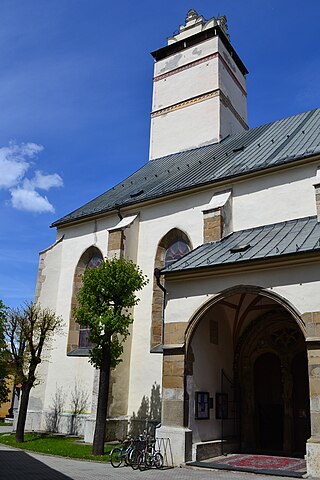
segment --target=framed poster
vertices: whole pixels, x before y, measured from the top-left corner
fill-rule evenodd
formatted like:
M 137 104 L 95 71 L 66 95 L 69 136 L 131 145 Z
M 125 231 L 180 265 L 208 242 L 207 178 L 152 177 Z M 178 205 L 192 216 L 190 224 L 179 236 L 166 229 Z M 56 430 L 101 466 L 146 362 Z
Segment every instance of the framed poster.
M 226 393 L 216 393 L 216 419 L 222 419 L 220 420 L 227 419 L 228 417 L 228 394 Z
M 201 419 L 209 419 L 209 392 L 196 392 L 195 403 L 195 418 L 200 420 Z

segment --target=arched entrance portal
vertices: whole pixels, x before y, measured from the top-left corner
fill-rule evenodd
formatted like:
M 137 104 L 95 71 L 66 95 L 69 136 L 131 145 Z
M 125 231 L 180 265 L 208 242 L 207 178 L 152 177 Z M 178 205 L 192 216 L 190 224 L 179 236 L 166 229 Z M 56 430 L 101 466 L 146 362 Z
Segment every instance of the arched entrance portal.
M 271 451 L 282 451 L 283 441 L 284 410 L 283 397 L 283 388 L 281 370 L 281 363 L 279 357 L 273 353 L 268 352 L 260 355 L 256 360 L 254 364 L 254 405 L 256 417 L 255 419 L 256 435 L 255 442 L 260 449 Z
M 221 454 L 220 446 L 223 439 L 223 451 L 278 454 L 291 456 L 304 454 L 307 440 L 310 436 L 310 414 L 306 343 L 301 327 L 293 313 L 275 296 L 246 287 L 244 291 L 235 292 L 222 296 L 191 324 L 187 333 L 186 392 L 186 425 L 192 430 L 193 442 L 198 444 L 212 442 L 211 456 Z M 207 394 L 208 400 L 208 409 L 210 414 L 199 418 L 197 400 L 206 398 L 202 393 Z
M 236 384 L 236 394 L 240 405 L 241 427 L 241 447 L 243 451 L 254 451 L 293 455 L 304 454 L 306 442 L 310 435 L 310 417 L 306 347 L 304 337 L 299 327 L 291 315 L 283 309 L 271 310 L 251 322 L 240 337 L 235 350 L 234 376 Z

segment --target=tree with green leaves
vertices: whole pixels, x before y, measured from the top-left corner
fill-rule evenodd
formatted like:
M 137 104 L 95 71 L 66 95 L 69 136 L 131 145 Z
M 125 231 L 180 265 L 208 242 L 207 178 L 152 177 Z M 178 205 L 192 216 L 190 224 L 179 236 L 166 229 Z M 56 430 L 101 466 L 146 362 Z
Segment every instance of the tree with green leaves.
M 43 360 L 44 351 L 49 348 L 53 335 L 61 331 L 62 323 L 62 319 L 48 308 L 42 308 L 39 304 L 27 303 L 22 309 L 12 309 L 8 310 L 4 324 L 4 333 L 12 371 L 15 377 L 16 382 L 21 384 L 21 390 L 19 411 L 16 432 L 16 443 L 24 442 L 24 432 L 29 398 L 31 390 L 36 385 L 36 371 L 38 366 Z
M 8 401 L 9 395 L 9 391 L 8 378 L 9 374 L 8 365 L 8 355 L 6 347 L 5 339 L 4 334 L 4 327 L 6 319 L 7 309 L 0 298 L 0 405 Z
M 146 285 L 148 281 L 138 266 L 130 260 L 115 257 L 103 261 L 99 267 L 86 270 L 83 277 L 83 284 L 78 294 L 78 305 L 74 313 L 77 321 L 81 326 L 90 328 L 90 340 L 92 344 L 90 352 L 90 361 L 95 367 L 100 369 L 98 398 L 95 430 L 93 444 L 93 455 L 102 455 L 104 451 L 104 444 L 106 425 L 110 369 L 115 367 L 121 360 L 121 355 L 123 351 L 123 344 L 129 333 L 129 327 L 133 320 L 130 309 L 136 305 L 139 300 L 135 293 Z

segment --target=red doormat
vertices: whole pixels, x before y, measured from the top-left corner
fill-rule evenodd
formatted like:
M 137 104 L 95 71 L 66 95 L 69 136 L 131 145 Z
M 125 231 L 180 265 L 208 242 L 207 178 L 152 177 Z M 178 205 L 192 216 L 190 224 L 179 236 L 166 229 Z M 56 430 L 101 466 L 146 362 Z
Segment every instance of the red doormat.
M 231 454 L 226 456 L 213 458 L 209 460 L 188 463 L 190 465 L 208 468 L 242 471 L 274 475 L 296 477 L 301 478 L 306 472 L 306 463 L 304 459 L 299 459 L 295 458 L 274 456 L 261 455 Z

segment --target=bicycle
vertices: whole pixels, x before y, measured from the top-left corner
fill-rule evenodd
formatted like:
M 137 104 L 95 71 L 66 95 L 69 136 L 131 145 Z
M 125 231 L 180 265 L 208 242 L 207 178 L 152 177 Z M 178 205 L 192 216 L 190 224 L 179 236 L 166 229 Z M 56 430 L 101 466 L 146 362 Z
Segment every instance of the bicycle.
M 116 468 L 120 467 L 123 462 L 127 466 L 131 465 L 130 464 L 130 455 L 134 447 L 134 443 L 133 439 L 126 438 L 122 443 L 122 446 L 113 448 L 110 453 L 110 459 L 111 465 L 115 468 Z
M 152 440 L 151 442 L 147 442 L 145 449 L 141 452 L 138 458 L 138 467 L 140 471 L 146 470 L 148 468 L 152 468 L 153 466 L 159 469 L 163 467 L 163 457 L 159 450 L 155 450 L 155 445 L 156 441 Z
M 144 433 L 135 438 L 133 442 L 133 447 L 129 455 L 129 462 L 133 470 L 137 470 L 139 465 L 138 464 L 139 457 L 142 451 L 144 450 L 147 443 L 147 436 L 145 430 Z

